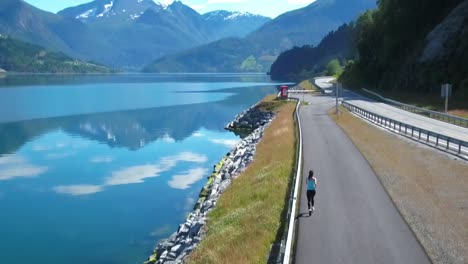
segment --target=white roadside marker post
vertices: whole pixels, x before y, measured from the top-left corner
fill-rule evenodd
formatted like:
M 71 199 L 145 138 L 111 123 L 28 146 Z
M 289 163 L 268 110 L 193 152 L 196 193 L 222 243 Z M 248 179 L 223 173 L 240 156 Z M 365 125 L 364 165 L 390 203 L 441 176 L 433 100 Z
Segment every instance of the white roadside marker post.
M 443 84 L 441 87 L 441 97 L 445 97 L 445 113 L 448 113 L 448 99 L 450 95 L 451 97 L 452 91 L 452 85 L 450 84 Z
M 339 92 L 341 85 L 341 83 L 336 83 L 335 86 L 336 102 L 336 113 L 339 118 L 340 113 L 339 108 Z

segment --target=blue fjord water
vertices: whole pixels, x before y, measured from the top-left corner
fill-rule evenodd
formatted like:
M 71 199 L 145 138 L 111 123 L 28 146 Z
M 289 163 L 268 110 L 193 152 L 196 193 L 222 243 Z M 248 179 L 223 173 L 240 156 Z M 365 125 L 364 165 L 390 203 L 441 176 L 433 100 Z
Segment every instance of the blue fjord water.
M 239 140 L 237 136 L 224 130 L 224 126 L 239 112 L 258 101 L 266 95 L 277 91 L 277 85 L 261 75 L 220 75 L 120 75 L 98 76 L 12 76 L 0 80 L 0 263 L 78 263 L 99 264 L 142 263 L 151 252 L 156 242 L 174 232 L 192 208 L 213 167 Z

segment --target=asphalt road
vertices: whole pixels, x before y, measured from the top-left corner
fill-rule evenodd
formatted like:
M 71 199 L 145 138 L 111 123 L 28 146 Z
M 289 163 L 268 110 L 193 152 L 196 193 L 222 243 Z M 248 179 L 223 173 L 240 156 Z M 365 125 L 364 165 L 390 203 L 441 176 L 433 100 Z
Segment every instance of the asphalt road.
M 374 101 L 359 95 L 348 90 L 344 90 L 342 98 L 352 104 L 377 114 L 424 129 L 454 138 L 468 142 L 468 129 L 466 128 L 444 122 L 406 111 L 389 105 L 384 103 Z M 328 82 L 335 78 L 326 77 L 316 78 L 316 84 L 320 87 L 324 89 L 326 93 L 333 97 L 333 86 Z
M 361 264 L 388 263 L 430 263 L 424 251 L 407 225 L 402 218 L 367 162 L 341 129 L 328 117 L 327 112 L 334 104 L 334 100 L 328 96 L 321 96 L 305 95 L 306 100 L 313 104 L 301 107 L 300 114 L 304 139 L 304 159 L 302 193 L 300 199 L 300 213 L 298 217 L 298 231 L 294 263 L 323 264 L 357 263 Z M 306 186 L 305 179 L 309 169 L 313 169 L 318 180 L 315 211 L 309 218 L 307 211 Z

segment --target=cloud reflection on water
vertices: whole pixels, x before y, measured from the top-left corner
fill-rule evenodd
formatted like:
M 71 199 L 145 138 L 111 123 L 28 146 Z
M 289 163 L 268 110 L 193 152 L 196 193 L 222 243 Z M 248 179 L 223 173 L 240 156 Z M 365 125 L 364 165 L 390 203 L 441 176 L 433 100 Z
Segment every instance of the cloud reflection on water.
M 139 166 L 135 166 L 126 168 L 113 172 L 110 177 L 106 178 L 105 185 L 109 186 L 130 184 L 143 183 L 145 179 L 149 178 L 158 177 L 162 172 L 167 171 L 160 165 L 143 165 Z
M 213 139 L 209 141 L 213 142 L 211 143 L 223 145 L 228 147 L 231 148 L 235 147 L 240 141 L 239 139 Z
M 0 157 L 0 180 L 9 180 L 20 177 L 25 178 L 31 178 L 36 177 L 46 172 L 48 168 L 44 166 L 38 166 L 30 163 L 26 158 L 16 155 L 8 155 L 6 156 Z
M 171 170 L 180 162 L 186 162 L 200 164 L 206 163 L 209 158 L 205 155 L 189 152 L 183 152 L 177 155 L 162 158 L 158 164 L 150 164 L 127 167 L 112 172 L 110 177 L 105 178 L 104 184 L 98 185 L 75 185 L 59 186 L 53 187 L 54 191 L 61 194 L 67 194 L 76 196 L 92 194 L 104 191 L 105 187 L 111 186 L 132 184 L 143 183 L 147 179 L 157 177 L 163 173 Z M 198 169 L 189 170 L 194 174 L 192 176 L 182 175 L 174 176 L 172 188 L 185 189 L 195 182 L 203 178 L 203 177 L 209 170 L 200 168 Z
M 194 168 L 196 169 L 191 169 L 183 173 L 184 174 L 174 175 L 171 180 L 171 181 L 168 182 L 169 186 L 175 189 L 179 189 L 183 190 L 188 188 L 193 184 L 202 179 L 203 179 L 204 176 L 208 174 L 208 170 L 205 168 Z
M 91 164 L 92 163 L 110 163 L 114 161 L 113 157 L 109 156 L 97 156 L 90 159 Z
M 73 195 L 75 196 L 92 194 L 100 192 L 104 190 L 104 187 L 100 185 L 71 185 L 67 186 L 57 186 L 52 189 L 57 193 Z

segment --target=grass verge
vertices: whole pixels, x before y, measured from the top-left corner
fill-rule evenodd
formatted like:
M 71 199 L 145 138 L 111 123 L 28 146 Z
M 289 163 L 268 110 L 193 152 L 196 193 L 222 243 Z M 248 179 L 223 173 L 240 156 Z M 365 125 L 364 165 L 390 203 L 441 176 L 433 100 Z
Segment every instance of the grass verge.
M 317 92 L 320 90 L 309 80 L 305 80 L 298 84 L 300 85 L 297 85 L 305 90 L 311 91 L 315 91 Z
M 286 206 L 286 198 L 289 184 L 295 163 L 296 135 L 294 119 L 292 117 L 295 107 L 295 103 L 289 103 L 274 101 L 270 98 L 266 98 L 263 103 L 268 104 L 269 108 L 277 109 L 277 116 L 264 133 L 262 140 L 258 145 L 254 160 L 242 174 L 231 185 L 222 195 L 218 201 L 216 208 L 210 213 L 206 228 L 206 234 L 201 243 L 188 259 L 186 263 L 266 263 L 269 255 L 272 244 L 276 242 L 278 232 L 282 227 L 283 211 Z
M 378 176 L 397 207 L 427 252 L 433 263 L 467 263 L 468 257 L 467 247 L 468 243 L 468 191 L 468 163 L 455 159 L 450 156 L 401 137 L 378 128 L 350 114 L 346 109 L 342 108 L 342 114 L 338 120 L 335 115 L 331 114 L 339 126 L 345 131 L 368 161 Z

